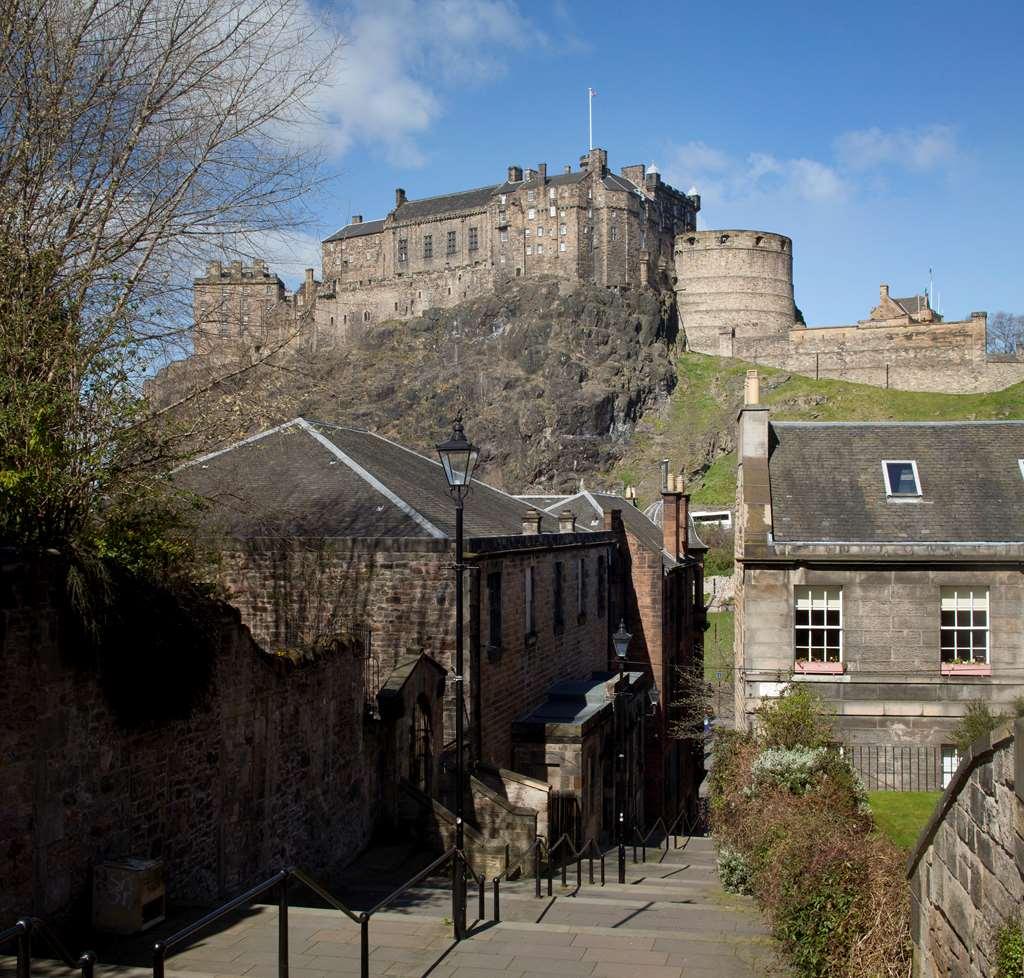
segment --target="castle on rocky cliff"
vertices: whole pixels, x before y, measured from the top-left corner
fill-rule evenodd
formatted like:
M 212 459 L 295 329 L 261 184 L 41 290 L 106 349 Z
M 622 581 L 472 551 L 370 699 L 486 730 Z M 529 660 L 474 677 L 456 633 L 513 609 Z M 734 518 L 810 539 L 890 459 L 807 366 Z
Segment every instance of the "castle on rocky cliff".
M 264 261 L 212 263 L 194 285 L 194 350 L 199 356 L 258 351 L 275 338 L 295 336 L 311 353 L 344 346 L 353 334 L 387 320 L 401 320 L 493 293 L 504 283 L 544 277 L 572 286 L 587 283 L 608 288 L 674 290 L 680 327 L 688 349 L 780 368 L 816 378 L 843 379 L 898 389 L 967 392 L 997 390 L 1024 379 L 1024 362 L 988 357 L 986 313 L 974 312 L 964 321 L 944 322 L 924 295 L 897 300 L 883 284 L 879 302 L 866 319 L 850 325 L 807 328 L 793 300 L 793 241 L 777 233 L 749 230 L 695 230 L 700 196 L 681 192 L 662 181 L 656 168 L 637 164 L 611 173 L 605 149 L 594 149 L 560 173 L 510 166 L 502 183 L 415 201 L 397 188 L 394 207 L 384 218 L 366 221 L 359 215 L 322 243 L 322 278 L 307 268 L 303 283 L 292 293 Z
M 268 332 L 304 317 L 303 329 L 316 349 L 342 344 L 353 328 L 364 329 L 384 320 L 411 318 L 430 308 L 450 306 L 492 292 L 505 281 L 542 276 L 609 287 L 669 289 L 673 275 L 673 247 L 678 234 L 695 230 L 700 197 L 682 193 L 662 181 L 657 170 L 641 164 L 623 167 L 618 175 L 609 170 L 606 150 L 594 149 L 580 159 L 580 167 L 551 175 L 543 162 L 534 170 L 509 165 L 504 181 L 472 190 L 417 200 L 408 200 L 404 189 L 395 190 L 395 208 L 383 219 L 365 221 L 359 215 L 322 243 L 322 281 L 309 269 L 294 295 L 259 259 L 250 266 L 213 262 L 195 285 L 195 348 L 198 353 L 210 352 L 243 338 L 256 345 Z

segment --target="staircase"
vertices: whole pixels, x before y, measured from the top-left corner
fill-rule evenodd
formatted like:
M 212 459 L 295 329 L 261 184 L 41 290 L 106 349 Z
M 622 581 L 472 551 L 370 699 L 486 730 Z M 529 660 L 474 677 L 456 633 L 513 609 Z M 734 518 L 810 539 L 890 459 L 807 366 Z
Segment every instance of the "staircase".
M 606 885 L 600 886 L 598 864 L 595 860 L 595 884 L 590 885 L 587 861 L 582 864 L 582 884 L 577 887 L 575 862 L 568 867 L 566 888 L 557 873 L 548 897 L 546 877 L 538 900 L 533 878 L 500 882 L 500 922 L 493 922 L 493 884 L 486 885 L 485 918 L 472 926 L 469 938 L 458 944 L 452 942 L 450 885 L 439 879 L 411 889 L 387 912 L 374 915 L 371 928 L 370 974 L 392 978 L 484 978 L 543 978 L 547 976 L 621 976 L 625 978 L 758 978 L 788 974 L 778 959 L 766 925 L 749 899 L 725 894 L 717 880 L 712 843 L 706 838 L 692 838 L 675 850 L 647 849 L 648 862 L 633 863 L 630 849 L 625 884 L 618 884 L 614 851 L 606 856 Z M 277 907 L 261 905 L 249 909 L 198 937 L 195 943 L 167 960 L 166 978 L 278 978 Z M 359 974 L 359 928 L 333 910 L 292 906 L 289 910 L 289 978 L 348 978 Z M 122 978 L 144 978 L 150 974 L 146 949 L 162 935 L 152 934 L 134 947 L 100 949 L 97 976 L 110 973 Z M 356 908 L 372 906 L 380 887 L 366 878 L 366 886 L 351 885 L 344 898 Z M 36 960 L 32 966 L 35 974 L 72 977 L 72 971 Z M 470 883 L 469 919 L 478 915 L 478 892 Z M 0 959 L 0 976 L 14 975 L 13 959 Z M 401 859 L 396 849 L 389 858 Z

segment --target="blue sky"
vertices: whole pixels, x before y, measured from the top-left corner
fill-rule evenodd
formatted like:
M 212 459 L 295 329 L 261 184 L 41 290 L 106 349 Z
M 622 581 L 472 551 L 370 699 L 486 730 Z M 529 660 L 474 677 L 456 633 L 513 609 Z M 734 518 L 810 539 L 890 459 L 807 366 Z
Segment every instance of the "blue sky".
M 747 227 L 781 232 L 794 238 L 796 298 L 810 325 L 843 323 L 866 317 L 884 280 L 898 296 L 920 291 L 934 268 L 937 297 L 948 319 L 979 309 L 1024 312 L 1024 195 L 1024 75 L 1020 68 L 1024 5 L 1008 2 L 762 2 L 656 3 L 555 2 L 541 5 L 499 0 L 359 0 L 322 8 L 323 17 L 337 20 L 347 40 L 337 71 L 318 103 L 332 178 L 310 202 L 317 219 L 308 236 L 294 241 L 291 271 L 317 253 L 317 241 L 360 212 L 367 219 L 385 216 L 398 185 L 414 198 L 497 182 L 511 163 L 561 168 L 587 150 L 586 88 L 594 86 L 594 143 L 608 149 L 611 166 L 655 161 L 668 181 L 686 191 L 695 184 L 703 197 L 701 228 Z

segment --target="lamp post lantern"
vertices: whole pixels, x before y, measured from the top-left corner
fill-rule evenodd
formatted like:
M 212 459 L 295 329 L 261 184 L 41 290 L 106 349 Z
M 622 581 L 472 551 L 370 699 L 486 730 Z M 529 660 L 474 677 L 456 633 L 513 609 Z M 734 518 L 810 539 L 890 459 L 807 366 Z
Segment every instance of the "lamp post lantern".
M 455 572 L 456 576 L 456 632 L 455 683 L 456 705 L 455 730 L 456 752 L 456 801 L 455 808 L 456 826 L 455 847 L 461 855 L 464 850 L 464 814 L 465 792 L 464 747 L 464 660 L 463 637 L 463 517 L 464 499 L 470 488 L 473 471 L 480 452 L 465 437 L 461 413 L 454 420 L 452 437 L 436 446 L 456 508 Z M 453 919 L 455 940 L 463 940 L 466 930 L 466 890 L 465 869 L 457 857 L 453 862 Z
M 620 620 L 619 630 L 611 636 L 619 668 L 619 678 L 616 686 L 615 705 L 617 742 L 616 749 L 618 763 L 616 780 L 617 818 L 616 828 L 618 852 L 618 879 L 620 884 L 625 884 L 625 810 L 626 794 L 624 781 L 625 769 L 625 751 L 626 727 L 624 711 L 624 669 L 627 654 L 632 635 L 626 630 L 624 620 Z

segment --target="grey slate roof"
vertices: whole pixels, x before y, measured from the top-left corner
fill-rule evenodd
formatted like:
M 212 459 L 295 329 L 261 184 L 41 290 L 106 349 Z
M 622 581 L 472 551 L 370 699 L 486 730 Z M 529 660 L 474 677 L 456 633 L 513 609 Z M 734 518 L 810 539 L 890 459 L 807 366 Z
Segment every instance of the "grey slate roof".
M 622 176 L 610 172 L 603 178 L 603 184 L 606 189 L 628 192 L 639 192 L 639 190 L 633 182 Z
M 918 314 L 929 308 L 929 303 L 926 295 L 915 295 L 915 296 L 904 298 L 896 298 L 893 300 L 905 310 L 908 314 Z
M 211 501 L 203 522 L 208 530 L 243 539 L 263 537 L 366 538 L 386 537 L 444 539 L 454 535 L 456 513 L 439 463 L 366 431 L 299 418 L 190 463 L 175 472 L 175 482 Z M 464 505 L 466 538 L 521 535 L 523 514 L 533 508 L 483 483 L 476 482 Z M 557 532 L 557 520 L 544 516 L 541 532 Z
M 394 215 L 397 222 L 416 220 L 453 211 L 485 208 L 494 194 L 499 190 L 498 184 L 485 187 L 417 200 L 408 200 L 398 208 Z
M 555 683 L 547 689 L 547 700 L 518 718 L 514 723 L 526 725 L 538 725 L 559 724 L 580 726 L 610 706 L 614 697 L 614 690 L 618 680 L 618 674 L 614 672 L 594 672 L 589 678 L 563 680 Z M 644 677 L 644 673 L 630 671 L 623 674 L 629 686 L 636 686 Z
M 343 227 L 324 241 L 333 241 L 353 238 L 381 232 L 384 227 L 384 219 L 367 221 L 356 224 L 349 224 Z
M 957 543 L 1024 543 L 1024 482 L 1018 460 L 1024 458 L 1024 421 L 999 422 L 845 423 L 772 422 L 771 427 L 769 466 L 774 541 L 780 542 Z M 916 460 L 922 493 L 920 499 L 887 499 L 881 461 Z

